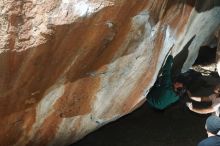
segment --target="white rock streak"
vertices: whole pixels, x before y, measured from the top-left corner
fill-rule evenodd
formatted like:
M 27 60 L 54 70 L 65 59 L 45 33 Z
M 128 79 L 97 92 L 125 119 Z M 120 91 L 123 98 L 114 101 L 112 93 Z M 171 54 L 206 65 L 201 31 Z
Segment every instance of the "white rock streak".
M 127 98 L 135 87 L 139 78 L 141 78 L 146 71 L 150 64 L 152 54 L 155 44 L 155 39 L 159 31 L 163 32 L 165 36 L 163 47 L 161 49 L 159 60 L 158 60 L 156 69 L 155 74 L 150 83 L 143 92 L 142 96 L 136 101 L 139 102 L 146 98 L 146 93 L 153 84 L 156 79 L 157 75 L 165 57 L 167 53 L 173 45 L 175 41 L 174 36 L 169 26 L 165 26 L 161 31 L 160 25 L 152 26 L 149 20 L 149 13 L 146 11 L 141 11 L 137 16 L 133 17 L 132 22 L 132 27 L 131 31 L 127 36 L 127 38 L 119 50 L 130 50 L 130 54 L 118 57 L 115 57 L 115 61 L 108 65 L 108 69 L 105 73 L 100 75 L 101 79 L 101 86 L 94 104 L 94 117 L 103 122 L 110 121 L 111 118 L 118 118 L 123 115 L 118 116 L 116 111 L 121 109 L 121 105 L 127 100 Z M 108 113 L 112 113 L 113 114 L 105 119 L 98 119 Z M 145 30 L 141 30 L 142 27 Z M 137 103 L 134 103 L 134 107 Z M 131 43 L 135 45 L 130 45 Z
M 56 101 L 63 95 L 65 90 L 65 86 L 63 84 L 59 85 L 55 84 L 54 86 L 50 88 L 48 93 L 44 96 L 38 105 L 36 109 L 36 123 L 34 123 L 32 132 L 31 136 L 32 134 L 34 136 L 41 126 L 46 118 L 52 113 L 54 112 L 53 106 Z M 31 139 L 33 137 L 30 137 L 30 138 Z
M 71 142 L 69 141 L 74 142 L 70 140 L 75 138 L 70 136 L 78 130 L 77 128 L 78 128 L 76 124 L 78 122 L 76 121 L 80 119 L 80 118 L 78 115 L 77 117 L 69 118 L 64 118 L 60 124 L 58 130 L 56 134 L 55 140 L 50 143 L 49 146 L 64 145 L 66 145 L 70 143 Z
M 183 72 L 187 71 L 193 64 L 196 59 L 197 58 L 200 47 L 210 38 L 220 25 L 220 7 L 215 7 L 212 9 L 208 10 L 204 13 L 198 13 L 195 9 L 192 13 L 190 19 L 187 24 L 186 27 L 188 28 L 178 39 L 176 43 L 176 47 L 175 48 L 179 50 L 179 51 L 183 49 L 190 40 L 194 37 L 195 37 L 188 48 L 189 51 L 187 59 L 184 64 L 182 69 L 182 73 Z
M 37 111 L 36 120 L 37 122 L 38 120 L 40 125 L 44 120 L 53 110 L 53 105 L 64 93 L 65 86 L 63 85 L 61 85 L 57 87 L 52 89 L 51 90 L 48 94 L 44 96 L 44 97 L 40 102 L 37 107 Z
M 53 12 L 49 14 L 48 19 L 50 24 L 54 24 L 58 25 L 71 23 L 75 21 L 79 18 L 84 17 L 88 17 L 93 14 L 99 11 L 104 7 L 113 5 L 114 3 L 107 0 L 95 0 L 97 1 L 91 0 L 62 0 L 62 1 L 59 7 L 56 8 Z M 64 21 L 59 21 L 62 20 Z
M 74 5 L 75 12 L 74 10 L 75 14 L 76 14 L 80 16 L 83 16 L 87 14 L 88 13 L 89 13 L 93 12 L 96 7 L 91 4 L 90 6 L 87 2 L 83 1 L 81 1 L 77 3 Z

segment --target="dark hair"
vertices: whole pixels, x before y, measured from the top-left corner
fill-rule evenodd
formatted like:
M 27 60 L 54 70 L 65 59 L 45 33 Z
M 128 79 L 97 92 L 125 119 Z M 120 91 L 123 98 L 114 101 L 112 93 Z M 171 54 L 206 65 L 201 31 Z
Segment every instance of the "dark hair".
M 175 77 L 174 78 L 173 82 L 176 83 L 177 82 L 181 83 L 185 86 L 186 85 L 186 81 L 187 81 L 186 77 L 182 75 L 179 75 Z
M 183 98 L 187 98 L 188 97 L 187 88 L 183 87 L 179 88 L 177 88 L 176 93 L 179 97 Z

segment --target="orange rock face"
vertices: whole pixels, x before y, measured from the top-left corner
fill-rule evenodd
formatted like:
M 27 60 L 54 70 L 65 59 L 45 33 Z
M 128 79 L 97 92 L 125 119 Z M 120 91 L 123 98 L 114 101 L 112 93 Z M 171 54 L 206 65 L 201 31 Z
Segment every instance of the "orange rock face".
M 220 22 L 220 10 L 218 0 L 208 0 L 204 2 L 192 0 L 181 1 L 175 0 L 89 0 L 31 0 L 27 1 L 13 0 L 6 1 L 2 0 L 0 4 L 0 83 L 0 146 L 26 146 L 67 145 L 76 141 L 95 129 L 132 111 L 145 101 L 148 91 L 154 82 L 168 51 L 173 48 L 171 53 L 175 56 L 184 49 L 188 50 L 186 60 L 182 60 L 182 71 L 187 70 L 195 60 L 199 47 L 218 29 Z

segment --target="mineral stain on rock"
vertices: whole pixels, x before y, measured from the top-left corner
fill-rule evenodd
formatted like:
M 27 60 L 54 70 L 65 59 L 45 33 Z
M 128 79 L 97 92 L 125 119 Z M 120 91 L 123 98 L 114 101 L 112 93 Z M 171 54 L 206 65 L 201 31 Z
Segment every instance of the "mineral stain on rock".
M 200 47 L 206 44 L 209 37 L 216 34 L 219 28 L 220 9 L 218 0 L 196 1 L 188 0 L 184 1 L 174 0 L 155 1 L 143 0 L 71 0 L 54 1 L 50 0 L 34 1 L 36 0 L 22 1 L 13 0 L 0 2 L 0 83 L 0 115 L 1 119 L 0 138 L 0 145 L 15 145 L 19 146 L 30 145 L 67 145 L 76 141 L 100 126 L 90 118 L 91 114 L 96 121 L 101 121 L 101 125 L 117 119 L 135 109 L 146 99 L 145 95 L 155 81 L 159 70 L 169 49 L 173 47 L 173 56 L 177 55 L 193 37 L 195 37 L 189 46 L 186 59 L 182 60 L 183 64 L 182 71 L 186 70 L 194 63 Z

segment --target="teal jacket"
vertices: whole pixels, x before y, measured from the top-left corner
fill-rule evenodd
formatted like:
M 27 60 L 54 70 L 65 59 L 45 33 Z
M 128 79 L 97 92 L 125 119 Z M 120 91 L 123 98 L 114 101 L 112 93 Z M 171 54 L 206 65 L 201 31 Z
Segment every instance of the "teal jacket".
M 173 62 L 173 58 L 170 54 L 170 56 L 168 56 L 167 60 L 163 68 L 162 69 L 162 75 L 159 80 L 160 80 L 160 84 L 158 85 L 154 85 L 147 96 L 147 100 L 149 104 L 153 107 L 157 109 L 163 110 L 164 109 L 173 103 L 179 100 L 180 97 L 176 95 L 176 94 L 173 88 L 172 80 L 171 75 L 171 71 Z

